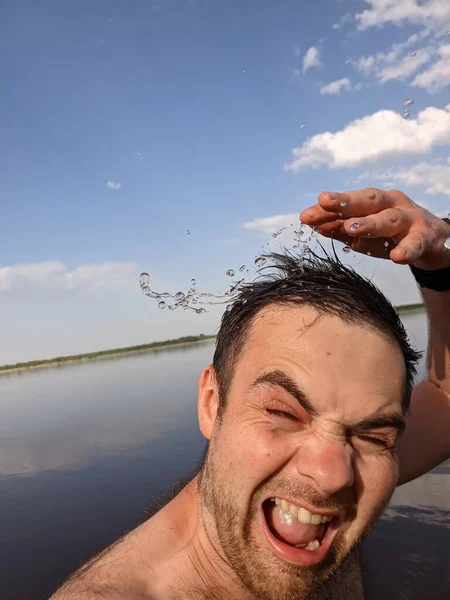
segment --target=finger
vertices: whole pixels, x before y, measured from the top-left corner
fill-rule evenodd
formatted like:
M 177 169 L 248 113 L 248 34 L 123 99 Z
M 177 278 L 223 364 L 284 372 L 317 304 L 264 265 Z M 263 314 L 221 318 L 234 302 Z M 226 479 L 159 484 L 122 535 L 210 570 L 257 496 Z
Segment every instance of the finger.
M 401 240 L 396 248 L 393 249 L 391 253 L 391 259 L 395 262 L 401 264 L 411 264 L 417 261 L 426 251 L 428 244 L 428 237 L 425 232 L 415 232 L 408 235 Z
M 383 210 L 377 214 L 355 219 L 350 219 L 344 222 L 345 231 L 350 235 L 357 236 L 363 236 L 379 238 L 391 238 L 396 237 L 400 239 L 408 234 L 412 222 L 409 214 L 401 208 L 393 207 Z
M 301 212 L 299 216 L 301 222 L 312 227 L 315 227 L 331 220 L 332 221 L 336 220 L 336 213 L 327 211 L 322 208 L 319 204 L 317 204 Z
M 380 212 L 392 206 L 395 199 L 391 193 L 375 188 L 367 188 L 362 190 L 350 191 L 341 193 L 333 192 L 322 192 L 319 196 L 318 200 L 320 205 L 325 211 L 338 213 L 345 217 L 357 217 L 364 216 Z
M 316 228 L 316 231 L 328 238 L 341 242 L 346 246 L 350 247 L 355 252 L 375 257 L 388 259 L 390 256 L 390 252 L 396 247 L 396 243 L 393 239 L 383 238 L 371 239 L 373 238 L 360 238 L 346 234 L 338 225 L 332 228 L 332 224 L 327 224 Z M 337 225 L 342 222 L 339 221 L 334 223 Z

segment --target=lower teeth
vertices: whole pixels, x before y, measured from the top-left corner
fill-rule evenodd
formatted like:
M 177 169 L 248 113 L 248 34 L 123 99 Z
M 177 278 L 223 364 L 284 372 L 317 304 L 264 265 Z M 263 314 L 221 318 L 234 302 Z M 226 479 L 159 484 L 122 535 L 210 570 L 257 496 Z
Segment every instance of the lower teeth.
M 313 551 L 317 550 L 320 546 L 320 542 L 316 539 L 310 541 L 306 547 L 304 548 L 309 551 Z

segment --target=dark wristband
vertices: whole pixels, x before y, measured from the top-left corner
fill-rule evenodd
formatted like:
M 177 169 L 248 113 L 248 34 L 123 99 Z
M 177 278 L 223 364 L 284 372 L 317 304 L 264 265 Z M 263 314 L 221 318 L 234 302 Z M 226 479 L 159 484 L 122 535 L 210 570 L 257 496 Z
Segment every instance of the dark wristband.
M 423 270 L 411 265 L 409 265 L 413 275 L 420 287 L 430 289 L 437 291 L 445 291 L 450 290 L 450 267 L 438 270 Z M 444 218 L 443 220 L 450 225 L 450 219 Z

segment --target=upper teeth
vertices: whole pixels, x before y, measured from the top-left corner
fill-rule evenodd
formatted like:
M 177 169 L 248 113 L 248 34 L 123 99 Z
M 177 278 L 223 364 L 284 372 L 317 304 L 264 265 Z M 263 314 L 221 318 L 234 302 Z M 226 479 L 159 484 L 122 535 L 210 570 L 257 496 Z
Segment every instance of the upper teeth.
M 312 513 L 306 509 L 297 507 L 289 503 L 283 499 L 275 498 L 271 498 L 284 512 L 289 513 L 293 517 L 297 518 L 301 523 L 308 524 L 316 525 L 328 522 L 332 520 L 333 516 L 326 516 Z

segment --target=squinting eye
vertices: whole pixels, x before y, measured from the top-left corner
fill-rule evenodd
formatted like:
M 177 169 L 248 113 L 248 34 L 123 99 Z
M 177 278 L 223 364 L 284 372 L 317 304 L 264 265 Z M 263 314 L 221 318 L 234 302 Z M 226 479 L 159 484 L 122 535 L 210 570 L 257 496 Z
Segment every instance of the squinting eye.
M 298 418 L 294 415 L 290 413 L 281 410 L 273 409 L 266 409 L 268 413 L 273 415 L 291 419 L 292 420 L 298 420 Z
M 379 438 L 369 436 L 357 435 L 356 436 L 357 438 L 372 444 L 381 446 L 385 448 L 390 448 L 389 444 L 385 441 Z

